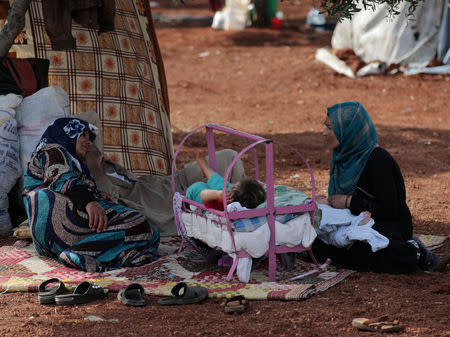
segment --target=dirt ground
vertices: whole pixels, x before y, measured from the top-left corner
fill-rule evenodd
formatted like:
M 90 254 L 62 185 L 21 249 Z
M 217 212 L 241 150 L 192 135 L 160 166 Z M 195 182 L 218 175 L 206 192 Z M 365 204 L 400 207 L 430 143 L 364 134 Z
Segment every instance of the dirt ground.
M 291 144 L 305 155 L 312 167 L 316 181 L 316 193 L 326 194 L 330 154 L 325 148 L 321 136 L 326 107 L 341 101 L 360 101 L 370 114 L 378 130 L 380 145 L 389 150 L 397 160 L 403 172 L 407 190 L 407 200 L 412 213 L 416 234 L 450 235 L 450 110 L 449 105 L 450 75 L 376 76 L 352 79 L 340 75 L 313 59 L 317 48 L 330 45 L 331 33 L 316 33 L 305 28 L 305 17 L 314 2 L 294 0 L 285 1 L 278 6 L 285 16 L 281 31 L 264 28 L 250 28 L 237 32 L 214 31 L 205 17 L 212 15 L 205 0 L 186 1 L 186 6 L 174 6 L 169 0 L 165 0 L 152 10 L 157 17 L 156 29 L 165 64 L 170 100 L 172 125 L 175 145 L 190 131 L 204 123 L 217 123 Z M 147 296 L 147 305 L 141 308 L 123 307 L 112 292 L 106 300 L 74 307 L 40 306 L 35 293 L 5 294 L 0 295 L 0 335 L 5 336 L 255 336 L 372 336 L 376 333 L 358 331 L 350 325 L 354 317 L 374 317 L 386 314 L 405 325 L 405 332 L 391 334 L 397 336 L 450 336 L 449 314 L 450 310 L 450 272 L 426 273 L 419 271 L 411 275 L 386 275 L 370 273 L 356 273 L 332 288 L 305 301 L 253 301 L 249 311 L 237 316 L 225 315 L 222 300 L 210 300 L 191 306 L 167 307 L 159 306 L 156 297 Z M 276 181 L 310 192 L 311 186 L 304 168 L 288 147 L 276 147 Z M 187 143 L 179 165 L 195 158 L 195 152 L 205 150 L 204 135 L 197 135 Z M 216 138 L 217 148 L 242 147 L 242 141 L 221 135 Z M 90 315 L 102 317 L 106 321 L 93 323 L 84 319 Z M 438 253 L 450 252 L 449 242 Z M 14 239 L 1 239 L 0 244 L 11 244 Z

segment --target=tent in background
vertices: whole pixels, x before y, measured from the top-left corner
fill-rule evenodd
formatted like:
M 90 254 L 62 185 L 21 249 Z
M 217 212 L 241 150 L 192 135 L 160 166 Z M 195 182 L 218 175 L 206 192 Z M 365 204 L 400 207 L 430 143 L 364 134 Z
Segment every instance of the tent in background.
M 316 58 L 330 66 L 337 71 L 350 77 L 361 76 L 368 74 L 383 73 L 393 65 L 399 65 L 398 69 L 406 74 L 411 74 L 420 72 L 439 73 L 450 73 L 450 54 L 449 50 L 450 36 L 449 7 L 449 0 L 430 0 L 419 3 L 413 17 L 407 18 L 408 3 L 404 2 L 399 6 L 400 14 L 392 18 L 388 17 L 388 8 L 386 4 L 378 5 L 374 11 L 369 9 L 354 14 L 351 20 L 346 20 L 337 24 L 333 34 L 331 43 L 333 51 L 323 48 L 317 51 Z M 350 49 L 367 65 L 361 68 L 356 72 L 335 56 L 336 51 Z M 427 68 L 432 60 L 437 58 L 443 61 L 443 65 L 437 67 Z
M 52 46 L 44 25 L 42 0 L 32 0 L 27 13 L 25 27 L 10 51 L 18 58 L 40 58 L 49 60 L 48 84 L 61 86 L 69 96 L 70 113 L 75 114 L 87 111 L 96 111 L 102 124 L 105 155 L 139 175 L 169 175 L 173 150 L 169 116 L 169 104 L 163 63 L 154 29 L 149 2 L 137 0 L 115 0 L 114 31 L 99 34 L 96 29 L 86 28 L 73 21 L 71 30 L 76 43 L 76 49 L 62 50 L 52 50 Z M 0 14 L 6 16 L 7 10 L 2 10 Z

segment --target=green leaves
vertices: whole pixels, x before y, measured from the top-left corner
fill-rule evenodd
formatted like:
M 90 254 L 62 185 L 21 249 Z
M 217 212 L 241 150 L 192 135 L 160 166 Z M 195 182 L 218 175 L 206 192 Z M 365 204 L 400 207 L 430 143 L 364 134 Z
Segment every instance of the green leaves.
M 345 19 L 351 19 L 354 14 L 364 9 L 370 9 L 374 10 L 376 6 L 385 3 L 389 6 L 389 16 L 400 15 L 399 5 L 404 2 L 409 3 L 407 14 L 408 17 L 412 17 L 416 9 L 420 2 L 425 0 L 361 0 L 363 1 L 355 0 L 321 0 L 320 6 L 322 9 L 321 13 L 327 13 L 328 17 L 336 19 L 339 21 L 343 21 Z
M 322 9 L 321 13 L 327 13 L 328 17 L 341 21 L 345 19 L 351 19 L 354 14 L 364 9 L 369 9 L 374 10 L 376 6 L 385 3 L 389 6 L 389 11 L 388 16 L 400 15 L 399 5 L 404 2 L 409 3 L 407 14 L 408 18 L 412 17 L 419 3 L 426 0 L 321 0 L 320 8 Z M 185 5 L 184 0 L 172 0 L 176 3 Z

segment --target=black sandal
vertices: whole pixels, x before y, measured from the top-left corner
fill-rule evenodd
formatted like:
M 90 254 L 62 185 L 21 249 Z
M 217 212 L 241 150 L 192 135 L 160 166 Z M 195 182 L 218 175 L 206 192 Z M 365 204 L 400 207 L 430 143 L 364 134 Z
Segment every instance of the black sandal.
M 55 298 L 55 303 L 58 305 L 71 305 L 87 303 L 98 299 L 102 299 L 106 297 L 109 289 L 104 289 L 100 286 L 96 284 L 86 281 L 84 281 L 77 286 L 72 294 L 57 295 Z
M 245 311 L 249 308 L 249 303 L 247 299 L 245 299 L 245 297 L 241 295 L 237 295 L 227 300 L 225 306 L 225 312 L 230 314 L 235 313 L 242 313 Z
M 38 299 L 40 304 L 54 304 L 55 302 L 55 296 L 63 294 L 67 292 L 68 291 L 63 282 L 57 278 L 54 278 L 47 280 L 40 284 L 38 290 Z M 46 289 L 47 286 L 53 283 L 57 283 L 57 285 Z
M 173 287 L 171 291 L 173 297 L 168 297 L 162 298 L 158 301 L 162 305 L 176 305 L 191 304 L 200 302 L 204 300 L 208 297 L 208 291 L 205 287 L 197 286 L 190 286 L 183 282 L 180 282 Z
M 141 306 L 145 305 L 145 301 L 144 296 L 145 292 L 143 287 L 139 284 L 137 283 L 133 283 L 127 286 L 128 287 L 121 288 L 117 296 L 120 302 L 126 305 L 135 306 Z

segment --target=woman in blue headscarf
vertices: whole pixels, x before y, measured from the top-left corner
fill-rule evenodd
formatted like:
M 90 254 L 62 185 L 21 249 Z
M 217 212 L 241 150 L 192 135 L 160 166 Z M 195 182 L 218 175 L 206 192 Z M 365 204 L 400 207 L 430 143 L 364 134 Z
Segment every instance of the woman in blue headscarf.
M 40 254 L 57 258 L 67 266 L 91 272 L 95 272 L 131 266 L 137 266 L 158 259 L 157 251 L 159 240 L 159 232 L 143 215 L 136 211 L 113 202 L 112 198 L 98 192 L 95 182 L 84 161 L 87 152 L 95 137 L 97 128 L 85 121 L 75 118 L 60 118 L 47 128 L 33 154 L 24 177 L 24 199 L 34 244 Z
M 415 271 L 417 266 L 425 270 L 433 270 L 438 267 L 440 261 L 438 257 L 425 248 L 418 238 L 412 236 L 413 227 L 411 215 L 406 202 L 406 194 L 403 176 L 397 163 L 389 153 L 378 145 L 378 138 L 376 130 L 368 114 L 362 105 L 357 102 L 343 102 L 328 108 L 323 134 L 327 143 L 333 150 L 330 171 L 328 197 L 330 205 L 336 208 L 349 208 L 353 214 L 359 214 L 364 211 L 369 211 L 375 221 L 373 228 L 390 240 L 388 247 L 373 253 L 368 244 L 361 241 L 356 241 L 349 250 L 327 246 L 320 241 L 316 240 L 315 247 L 316 251 L 327 254 L 334 260 L 359 271 L 369 271 L 393 273 L 405 273 Z

